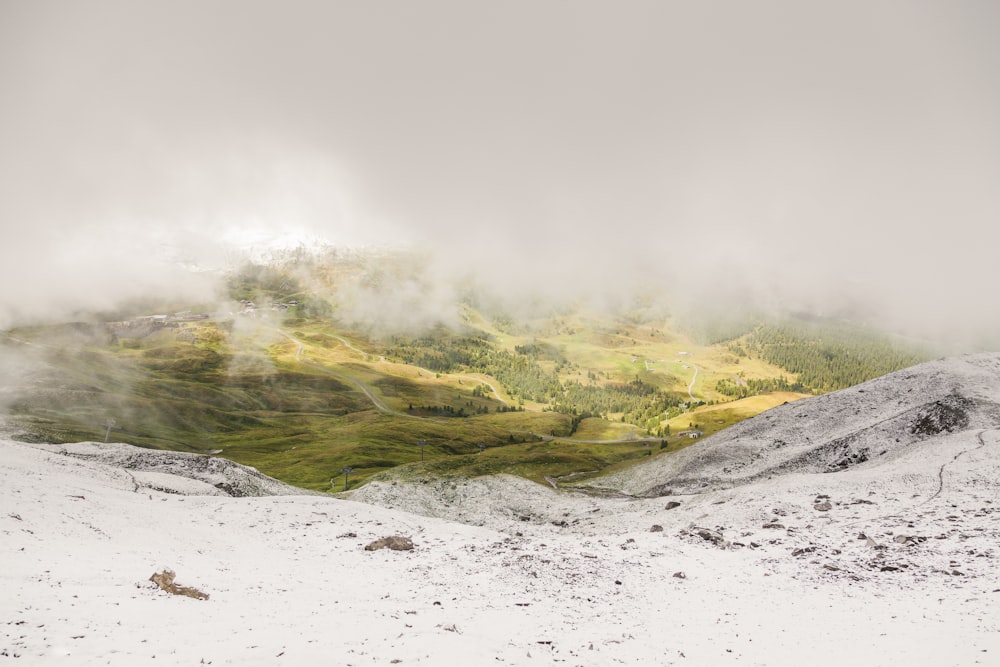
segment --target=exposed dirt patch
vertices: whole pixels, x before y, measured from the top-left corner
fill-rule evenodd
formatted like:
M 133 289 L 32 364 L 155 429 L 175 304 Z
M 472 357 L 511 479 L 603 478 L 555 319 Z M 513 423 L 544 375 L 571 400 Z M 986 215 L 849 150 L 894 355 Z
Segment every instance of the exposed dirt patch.
M 175 572 L 169 569 L 164 569 L 163 571 L 152 575 L 149 580 L 156 584 L 158 588 L 172 594 L 185 596 L 200 600 L 205 600 L 209 599 L 209 595 L 193 587 L 181 586 L 174 583 L 176 575 Z

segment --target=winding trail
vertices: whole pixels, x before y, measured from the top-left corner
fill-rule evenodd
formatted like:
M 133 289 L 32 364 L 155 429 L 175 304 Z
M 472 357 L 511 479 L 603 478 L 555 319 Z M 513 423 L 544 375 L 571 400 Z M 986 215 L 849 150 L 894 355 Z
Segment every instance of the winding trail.
M 509 406 L 509 402 L 502 398 L 495 386 L 488 380 L 477 375 L 457 374 L 453 374 L 449 373 L 448 376 L 466 379 L 472 379 L 488 386 L 497 400 L 505 406 Z M 349 349 L 365 357 L 371 356 L 370 353 L 364 351 L 358 348 L 346 339 L 336 334 L 328 334 Z M 434 371 L 424 368 L 416 367 L 429 374 L 434 374 Z M 286 332 L 282 331 L 283 336 L 290 337 Z M 386 361 L 385 357 L 379 357 L 382 362 Z M 296 341 L 300 346 L 301 353 L 301 344 Z
M 897 511 L 873 517 L 867 517 L 844 522 L 833 522 L 827 528 L 835 526 L 846 527 L 869 522 L 892 518 L 899 518 L 933 501 L 944 491 L 944 473 L 946 468 L 959 460 L 963 455 L 983 448 L 987 443 L 983 435 L 988 431 L 993 431 L 999 429 L 981 429 L 976 435 L 980 445 L 966 448 L 954 455 L 951 459 L 940 465 L 938 472 L 938 488 L 932 495 L 924 500 Z
M 511 433 L 520 434 L 526 434 L 534 437 L 544 442 L 558 441 L 582 444 L 620 444 L 650 442 L 658 442 L 666 439 L 661 437 L 626 438 L 606 439 L 578 439 L 570 437 L 557 436 L 541 434 L 530 431 L 511 431 Z
M 279 333 L 297 345 L 295 360 L 304 365 L 308 366 L 321 372 L 354 385 L 369 399 L 377 411 L 383 414 L 412 419 L 425 419 L 431 421 L 438 421 L 431 418 L 420 417 L 392 409 L 381 400 L 368 385 L 350 376 L 333 371 L 317 363 L 301 358 L 304 351 L 304 344 L 285 331 L 278 329 Z M 338 337 L 337 338 L 353 349 L 358 350 Z
M 369 354 L 356 347 L 343 337 L 333 334 L 329 334 L 334 338 L 341 342 L 345 346 L 349 349 L 365 356 Z
M 698 375 L 699 369 L 695 364 L 691 363 L 691 365 L 694 369 L 694 373 L 690 383 L 687 389 L 687 391 L 692 402 L 697 400 L 694 396 L 692 392 Z
M 966 449 L 958 453 L 949 461 L 941 465 L 938 472 L 938 488 L 933 495 L 921 504 L 926 504 L 938 497 L 943 490 L 944 486 L 944 472 L 946 467 L 956 462 L 961 457 L 967 453 L 981 449 L 987 444 L 983 436 L 986 431 L 985 429 L 980 431 L 976 434 L 980 444 L 978 446 Z
M 475 375 L 471 376 L 463 375 L 458 376 L 465 378 L 471 377 L 480 382 L 489 386 L 496 399 L 500 402 L 505 406 L 509 406 L 509 404 L 506 400 L 502 398 L 497 390 L 493 384 L 489 381 L 481 377 Z
M 551 440 L 555 440 L 574 443 L 587 444 L 622 444 L 631 443 L 654 442 L 658 442 L 666 438 L 654 437 L 632 438 L 624 438 L 605 440 L 596 440 L 578 439 L 566 437 L 552 436 L 546 436 Z
M 668 362 L 679 366 L 681 370 L 685 370 L 689 366 L 695 370 L 687 387 L 687 392 L 692 403 L 699 400 L 693 394 L 693 390 L 698 376 L 699 370 L 698 366 L 693 363 L 690 359 L 682 360 L 684 361 L 679 360 Z M 649 363 L 647 359 L 647 370 L 649 370 Z

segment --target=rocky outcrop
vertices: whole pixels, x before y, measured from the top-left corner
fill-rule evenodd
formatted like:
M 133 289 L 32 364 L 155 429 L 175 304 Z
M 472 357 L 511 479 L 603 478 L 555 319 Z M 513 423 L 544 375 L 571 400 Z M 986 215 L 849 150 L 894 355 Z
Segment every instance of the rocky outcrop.
M 58 445 L 38 445 L 39 447 L 81 460 L 94 461 L 132 472 L 136 491 L 144 488 L 183 495 L 227 495 L 233 497 L 256 497 L 280 495 L 311 495 L 315 492 L 297 488 L 265 475 L 254 468 L 236 463 L 223 458 L 201 454 L 153 450 L 120 443 L 81 442 Z M 193 480 L 198 484 L 185 484 L 182 480 Z

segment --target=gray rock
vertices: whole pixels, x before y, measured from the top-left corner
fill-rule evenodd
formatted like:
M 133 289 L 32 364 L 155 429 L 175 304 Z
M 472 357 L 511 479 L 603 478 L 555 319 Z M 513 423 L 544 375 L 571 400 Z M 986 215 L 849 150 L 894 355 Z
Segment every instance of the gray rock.
M 725 541 L 721 533 L 705 528 L 699 528 L 696 532 L 703 540 L 709 541 L 717 545 L 723 545 Z
M 414 550 L 414 545 L 411 539 L 403 536 L 387 536 L 374 541 L 366 546 L 364 550 L 371 551 L 378 550 L 384 548 L 388 548 L 391 550 Z

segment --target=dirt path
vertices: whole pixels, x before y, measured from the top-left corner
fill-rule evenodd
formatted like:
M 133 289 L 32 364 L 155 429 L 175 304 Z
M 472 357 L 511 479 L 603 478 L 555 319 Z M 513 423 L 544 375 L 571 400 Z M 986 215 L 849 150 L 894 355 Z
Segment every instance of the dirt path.
M 495 386 L 489 381 L 477 375 L 463 374 L 448 374 L 452 376 L 465 379 L 473 379 L 488 386 L 496 399 L 504 405 L 509 406 L 508 402 L 502 398 Z M 341 342 L 344 346 L 353 351 L 366 357 L 370 356 L 370 353 L 364 351 L 358 348 L 345 338 L 335 334 L 330 334 L 330 336 Z M 421 368 L 419 369 L 432 375 L 435 372 Z M 385 357 L 378 357 L 382 362 L 386 361 Z
M 371 402 L 378 412 L 389 415 L 412 419 L 434 419 L 421 417 L 392 409 L 375 394 L 373 389 L 359 380 L 347 375 L 333 371 L 317 363 L 303 359 L 304 344 L 286 332 L 279 329 L 279 333 L 297 345 L 295 360 L 302 364 L 315 369 L 323 373 L 352 384 L 360 390 Z M 342 339 L 336 337 L 352 349 L 362 352 Z
M 623 444 L 649 442 L 660 442 L 663 438 L 654 437 L 632 438 L 625 438 L 602 440 L 594 440 L 576 439 L 567 437 L 549 436 L 545 436 L 550 440 L 555 440 L 574 443 L 587 444 Z
M 682 361 L 677 361 L 667 362 L 679 366 L 682 371 L 689 366 L 694 369 L 692 377 L 687 387 L 687 392 L 692 403 L 699 400 L 693 395 L 693 391 L 699 372 L 699 368 L 690 359 Z M 647 361 L 647 370 L 649 370 L 648 365 Z
M 343 337 L 333 334 L 329 334 L 334 338 L 341 342 L 345 346 L 349 349 L 363 355 L 363 356 L 367 356 L 369 354 L 356 347 Z
M 489 381 L 477 375 L 459 375 L 459 377 L 468 378 L 470 377 L 490 387 L 491 390 L 496 399 L 501 402 L 505 406 L 509 406 L 509 404 L 506 400 L 502 398 L 497 390 L 493 384 Z

